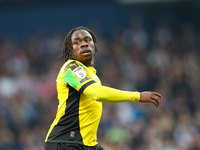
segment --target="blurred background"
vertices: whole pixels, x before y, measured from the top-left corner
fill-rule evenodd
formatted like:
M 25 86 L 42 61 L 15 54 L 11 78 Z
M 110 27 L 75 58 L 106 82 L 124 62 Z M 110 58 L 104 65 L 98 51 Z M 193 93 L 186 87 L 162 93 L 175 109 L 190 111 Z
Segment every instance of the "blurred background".
M 107 150 L 200 150 L 200 32 L 200 0 L 102 0 L 98 1 L 90 0 L 80 1 L 48 0 L 0 0 L 0 150 L 44 150 L 44 140 L 51 123 L 55 117 L 57 109 L 56 79 L 58 72 L 65 60 L 58 58 L 64 38 L 71 29 L 80 26 L 85 26 L 93 31 L 97 37 L 99 52 L 95 57 L 96 61 L 95 66 L 98 75 L 104 85 L 123 90 L 146 91 L 157 91 L 163 96 L 160 107 L 156 108 L 153 104 L 133 103 L 103 104 L 103 112 L 98 132 L 98 142 Z

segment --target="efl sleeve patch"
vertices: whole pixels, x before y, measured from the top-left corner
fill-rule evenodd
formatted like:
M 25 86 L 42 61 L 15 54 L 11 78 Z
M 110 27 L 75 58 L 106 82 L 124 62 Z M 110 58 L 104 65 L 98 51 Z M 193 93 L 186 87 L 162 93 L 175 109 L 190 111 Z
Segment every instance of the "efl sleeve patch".
M 87 74 L 87 72 L 84 68 L 83 66 L 79 66 L 79 65 L 75 67 L 74 63 L 73 66 L 68 67 L 65 71 L 66 71 L 63 77 L 63 81 L 66 86 L 70 86 L 77 90 L 78 92 L 81 88 L 83 89 L 88 86 L 88 81 L 90 84 L 91 80 L 92 82 L 96 82 Z
M 78 78 L 82 79 L 86 77 L 87 75 L 87 74 L 84 69 L 80 66 L 76 68 L 73 70 L 73 72 L 76 76 Z

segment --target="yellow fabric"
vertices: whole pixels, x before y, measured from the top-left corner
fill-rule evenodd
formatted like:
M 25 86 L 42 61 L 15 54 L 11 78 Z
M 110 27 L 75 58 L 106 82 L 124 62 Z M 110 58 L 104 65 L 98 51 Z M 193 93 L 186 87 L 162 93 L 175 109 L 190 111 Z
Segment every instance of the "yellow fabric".
M 140 93 L 138 92 L 132 92 L 119 90 L 104 86 L 102 86 L 98 84 L 94 83 L 87 87 L 83 92 L 83 94 L 87 95 L 89 97 L 94 100 L 102 102 L 110 103 L 127 102 L 139 101 L 140 97 Z
M 80 91 L 81 88 L 91 81 L 95 81 L 96 83 L 95 84 L 101 85 L 101 83 L 99 79 L 96 74 L 96 70 L 92 67 L 87 67 L 78 61 L 73 60 L 69 60 L 62 66 L 62 67 L 59 73 L 56 82 L 57 80 L 57 87 L 58 97 L 59 103 L 57 112 L 56 117 L 51 126 L 48 132 L 45 142 L 48 142 L 48 138 L 53 130 L 59 123 L 59 120 L 64 116 L 66 112 L 67 102 L 69 95 L 69 88 L 67 84 L 74 88 L 74 89 L 80 93 L 80 96 L 78 112 L 80 132 L 82 139 L 82 141 L 72 141 L 78 143 L 80 143 L 80 142 L 87 146 L 94 146 L 99 143 L 97 143 L 97 131 L 101 116 L 102 112 L 102 103 L 94 100 L 83 94 Z M 77 77 L 75 73 L 73 72 L 73 68 L 71 68 L 75 66 L 76 67 L 82 67 L 86 73 L 87 74 L 85 78 L 81 79 Z M 96 92 L 91 89 L 92 93 Z M 61 142 L 69 142 L 67 141 L 61 140 L 63 141 Z M 63 128 L 60 125 L 59 126 L 59 128 Z M 68 114 L 72 116 L 74 115 L 72 114 Z M 76 63 L 74 65 L 73 61 Z M 71 67 L 70 65 L 71 62 Z

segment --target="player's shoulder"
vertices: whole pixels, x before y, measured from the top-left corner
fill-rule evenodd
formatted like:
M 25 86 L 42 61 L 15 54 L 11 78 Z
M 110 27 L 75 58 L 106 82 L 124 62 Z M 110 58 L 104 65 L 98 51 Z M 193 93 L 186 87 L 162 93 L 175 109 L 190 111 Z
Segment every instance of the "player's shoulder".
M 75 77 L 82 78 L 86 77 L 87 74 L 85 69 L 84 69 L 85 67 L 82 63 L 76 60 L 68 60 L 62 67 L 59 74 L 61 75 L 59 76 L 62 76 L 66 74 L 66 73 L 69 74 L 73 74 L 77 76 Z
M 62 69 L 64 72 L 70 69 L 70 70 L 74 70 L 75 68 L 79 67 L 79 65 L 76 60 L 69 60 L 66 62 L 65 63 L 62 67 Z
M 62 68 L 62 69 L 65 73 L 67 70 L 71 70 L 72 71 L 76 69 L 81 67 L 82 68 L 86 68 L 82 63 L 76 60 L 73 60 L 71 59 L 66 62 L 65 63 Z
M 78 67 L 79 67 L 79 65 L 76 60 L 70 60 L 66 65 L 66 67 L 64 68 L 73 70 Z

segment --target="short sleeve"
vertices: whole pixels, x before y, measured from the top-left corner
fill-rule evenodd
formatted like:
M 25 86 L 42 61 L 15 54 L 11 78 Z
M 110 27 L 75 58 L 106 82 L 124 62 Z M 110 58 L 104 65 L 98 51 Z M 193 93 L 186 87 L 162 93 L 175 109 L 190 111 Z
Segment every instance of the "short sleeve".
M 87 68 L 80 65 L 75 61 L 73 61 L 71 62 L 65 67 L 65 71 L 63 79 L 64 84 L 67 86 L 71 86 L 72 87 L 78 91 L 82 93 L 86 87 L 90 85 L 91 84 L 96 83 L 88 74 L 86 69 Z

